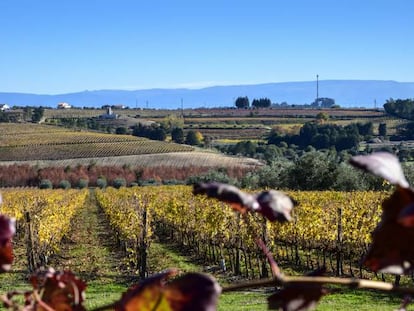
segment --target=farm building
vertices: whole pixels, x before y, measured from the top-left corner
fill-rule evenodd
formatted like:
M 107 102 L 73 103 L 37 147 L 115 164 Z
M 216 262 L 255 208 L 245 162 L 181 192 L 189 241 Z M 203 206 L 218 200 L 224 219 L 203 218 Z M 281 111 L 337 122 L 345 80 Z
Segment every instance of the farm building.
M 106 108 L 106 113 L 99 116 L 100 119 L 117 119 L 118 117 L 118 115 L 113 112 L 111 107 L 110 106 Z
M 58 103 L 57 108 L 60 109 L 70 109 L 71 107 L 71 105 L 65 102 L 60 102 L 62 103 Z

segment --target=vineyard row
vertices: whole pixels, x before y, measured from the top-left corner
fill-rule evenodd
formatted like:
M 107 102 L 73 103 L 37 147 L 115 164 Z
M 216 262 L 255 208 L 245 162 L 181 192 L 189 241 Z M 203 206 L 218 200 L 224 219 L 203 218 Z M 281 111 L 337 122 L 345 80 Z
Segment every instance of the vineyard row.
M 250 215 L 242 217 L 234 212 L 226 204 L 201 196 L 194 196 L 189 186 L 158 186 L 154 187 L 111 188 L 95 190 L 97 201 L 105 213 L 118 240 L 119 244 L 133 268 L 138 270 L 143 278 L 148 272 L 147 259 L 151 254 L 151 242 L 155 239 L 170 239 L 191 250 L 194 255 L 205 259 L 206 264 L 225 266 L 235 274 L 249 277 L 266 276 L 269 268 L 261 250 L 257 246 L 255 240 L 262 237 L 278 261 L 304 265 L 310 268 L 325 264 L 330 271 L 340 275 L 344 272 L 344 267 L 351 272 L 356 269 L 362 273 L 362 268 L 358 266 L 359 260 L 366 250 L 371 240 L 370 234 L 380 219 L 381 202 L 387 196 L 387 192 L 288 192 L 299 203 L 294 212 L 294 220 L 287 224 L 267 224 L 259 215 Z M 26 189 L 22 190 L 2 190 L 3 203 L 0 207 L 0 212 L 17 219 L 18 229 L 17 238 L 26 242 L 29 270 L 46 263 L 49 257 L 59 250 L 62 237 L 68 232 L 71 220 L 83 205 L 88 196 L 89 190 L 47 190 Z

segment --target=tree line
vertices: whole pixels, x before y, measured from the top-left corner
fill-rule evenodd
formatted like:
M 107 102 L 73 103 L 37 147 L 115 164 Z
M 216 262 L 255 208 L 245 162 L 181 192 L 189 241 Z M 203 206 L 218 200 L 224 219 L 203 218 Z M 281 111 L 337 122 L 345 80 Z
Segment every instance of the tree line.
M 240 96 L 235 100 L 235 104 L 236 108 L 242 109 L 257 108 L 268 108 L 272 106 L 278 104 L 273 104 L 269 98 L 263 98 L 255 99 L 250 103 L 248 96 Z M 314 108 L 332 108 L 336 106 L 334 99 L 326 97 L 319 97 L 313 102 L 309 105 L 304 105 Z M 282 106 L 287 106 L 287 103 L 284 102 L 279 105 Z

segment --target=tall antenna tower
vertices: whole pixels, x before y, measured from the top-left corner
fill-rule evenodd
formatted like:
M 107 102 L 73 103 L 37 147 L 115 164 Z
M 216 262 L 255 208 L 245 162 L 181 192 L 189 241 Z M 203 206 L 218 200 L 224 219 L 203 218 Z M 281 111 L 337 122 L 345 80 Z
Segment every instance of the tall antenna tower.
M 319 99 L 319 76 L 317 73 L 316 78 L 316 102 L 318 105 Z

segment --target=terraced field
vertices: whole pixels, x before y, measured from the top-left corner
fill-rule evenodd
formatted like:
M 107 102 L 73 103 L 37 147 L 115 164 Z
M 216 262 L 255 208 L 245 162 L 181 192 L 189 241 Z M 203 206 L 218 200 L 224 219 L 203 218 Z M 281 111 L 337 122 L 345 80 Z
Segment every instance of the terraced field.
M 195 149 L 190 146 L 151 140 L 127 135 L 120 135 L 86 132 L 65 130 L 65 129 L 48 126 L 32 124 L 0 124 L 0 131 L 2 134 L 0 137 L 0 161 L 23 161 L 46 160 L 57 160 L 77 158 L 109 157 L 125 155 L 133 155 L 159 153 L 180 152 L 188 152 Z
M 236 157 L 230 157 L 215 153 L 202 151 L 198 151 L 193 147 L 186 145 L 150 140 L 129 135 L 120 135 L 88 132 L 84 131 L 75 131 L 53 126 L 33 124 L 0 123 L 0 165 L 7 165 L 16 163 L 35 164 L 40 167 L 57 166 L 63 166 L 88 165 L 92 163 L 99 165 L 118 166 L 126 165 L 146 167 L 162 166 L 169 167 L 245 167 L 249 168 L 261 165 L 258 160 Z

